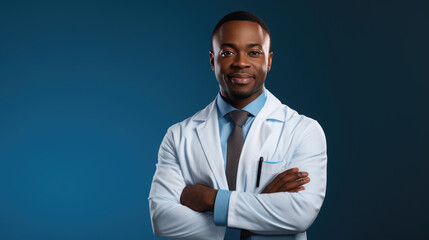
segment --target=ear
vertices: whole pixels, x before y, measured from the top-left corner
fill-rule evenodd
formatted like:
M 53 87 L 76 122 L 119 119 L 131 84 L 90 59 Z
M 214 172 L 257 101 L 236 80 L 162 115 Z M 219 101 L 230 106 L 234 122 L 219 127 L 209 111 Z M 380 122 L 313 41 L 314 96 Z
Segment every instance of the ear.
M 268 60 L 268 73 L 270 71 L 272 63 L 273 52 L 272 51 L 269 53 Z
M 213 71 L 214 71 L 215 67 L 214 69 L 214 54 L 212 50 L 209 51 L 210 57 L 210 64 Z

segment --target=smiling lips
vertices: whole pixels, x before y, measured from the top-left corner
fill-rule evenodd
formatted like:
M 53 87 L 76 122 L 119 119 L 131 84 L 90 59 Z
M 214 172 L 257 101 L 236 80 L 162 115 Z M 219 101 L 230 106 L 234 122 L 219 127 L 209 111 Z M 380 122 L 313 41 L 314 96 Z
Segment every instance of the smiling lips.
M 247 74 L 230 74 L 228 76 L 231 81 L 236 84 L 246 84 L 250 82 L 254 77 L 253 75 Z

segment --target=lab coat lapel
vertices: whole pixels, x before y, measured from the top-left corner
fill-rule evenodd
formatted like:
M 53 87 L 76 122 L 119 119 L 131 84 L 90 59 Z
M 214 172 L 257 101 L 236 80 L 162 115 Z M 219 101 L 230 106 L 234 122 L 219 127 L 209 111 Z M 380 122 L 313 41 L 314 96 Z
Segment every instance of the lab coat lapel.
M 267 89 L 267 100 L 264 106 L 254 120 L 246 138 L 240 158 L 238 171 L 237 174 L 237 190 L 245 191 L 250 188 L 246 186 L 246 179 L 248 179 L 245 175 L 256 175 L 256 172 L 252 172 L 257 164 L 261 156 L 269 160 L 273 155 L 278 144 L 278 139 L 279 139 L 285 118 L 281 102 L 276 98 Z M 273 119 L 279 122 L 275 124 L 269 124 L 266 120 Z M 253 182 L 248 184 L 254 184 Z
M 228 187 L 224 168 L 224 164 L 220 142 L 218 121 L 216 103 L 214 100 L 210 105 L 200 112 L 196 118 L 196 120 L 200 120 L 204 122 L 197 126 L 196 131 L 207 160 L 209 164 L 218 185 L 219 189 L 228 189 Z

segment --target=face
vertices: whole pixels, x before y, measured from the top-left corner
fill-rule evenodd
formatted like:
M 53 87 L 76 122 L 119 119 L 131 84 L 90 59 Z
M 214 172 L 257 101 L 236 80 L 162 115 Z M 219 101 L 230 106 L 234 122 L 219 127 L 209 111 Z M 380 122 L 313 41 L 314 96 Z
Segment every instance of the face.
M 218 31 L 213 37 L 212 43 L 213 49 L 210 53 L 210 61 L 220 87 L 220 92 L 223 98 L 232 101 L 246 101 L 249 103 L 255 99 L 262 93 L 266 76 L 271 67 L 272 56 L 273 52 L 269 52 L 270 44 L 270 39 L 268 34 L 258 23 L 249 21 L 231 21 L 223 24 Z

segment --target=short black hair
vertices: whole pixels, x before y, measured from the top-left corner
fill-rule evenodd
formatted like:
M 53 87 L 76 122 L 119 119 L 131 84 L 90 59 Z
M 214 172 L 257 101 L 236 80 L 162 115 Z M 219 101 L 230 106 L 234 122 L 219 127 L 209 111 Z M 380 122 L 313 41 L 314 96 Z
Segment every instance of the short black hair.
M 250 21 L 258 23 L 268 34 L 271 40 L 271 37 L 270 32 L 267 26 L 262 19 L 255 15 L 249 12 L 245 11 L 236 11 L 228 14 L 223 17 L 216 25 L 212 33 L 211 40 L 212 43 L 213 41 L 213 37 L 222 25 L 227 22 L 232 21 Z M 212 44 L 212 48 L 213 50 L 213 46 Z

